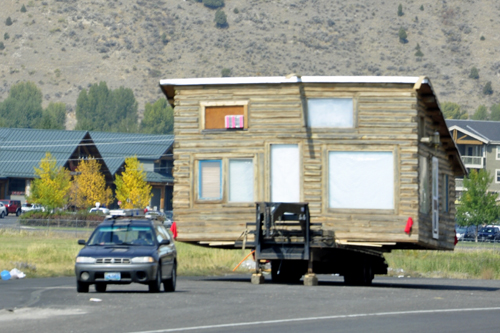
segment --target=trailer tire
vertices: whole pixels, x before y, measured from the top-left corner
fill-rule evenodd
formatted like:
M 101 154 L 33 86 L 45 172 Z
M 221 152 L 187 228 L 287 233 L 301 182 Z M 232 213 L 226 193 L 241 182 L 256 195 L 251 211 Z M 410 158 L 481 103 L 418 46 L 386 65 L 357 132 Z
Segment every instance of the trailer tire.
M 302 270 L 300 269 L 300 265 L 294 265 L 290 262 L 285 260 L 271 260 L 271 275 L 273 283 L 287 283 L 294 284 L 299 283 L 301 278 L 302 278 L 303 274 Z
M 365 263 L 362 265 L 351 269 L 347 271 L 344 275 L 344 280 L 345 284 L 352 286 L 370 286 L 374 277 L 373 271 L 370 263 Z

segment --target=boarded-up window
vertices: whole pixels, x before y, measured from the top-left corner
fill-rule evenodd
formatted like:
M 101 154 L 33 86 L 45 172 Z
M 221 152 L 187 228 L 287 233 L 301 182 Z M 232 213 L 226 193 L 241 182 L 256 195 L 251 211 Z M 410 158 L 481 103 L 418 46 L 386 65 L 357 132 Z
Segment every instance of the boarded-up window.
M 245 106 L 205 106 L 205 129 L 226 129 L 227 123 L 226 116 L 243 116 L 243 125 L 238 129 L 248 128 L 248 122 L 246 118 L 245 111 Z
M 392 152 L 350 152 L 337 151 L 329 153 L 329 207 L 343 209 L 394 209 L 394 160 Z
M 312 128 L 350 128 L 354 127 L 354 123 L 353 98 L 332 98 L 330 99 L 322 98 L 320 99 L 308 99 L 308 126 Z
M 253 161 L 250 159 L 243 159 L 239 160 L 235 159 L 236 160 L 229 160 L 229 202 L 254 202 L 254 182 Z
M 221 160 L 206 160 L 199 162 L 199 199 L 208 200 L 219 200 L 222 198 L 221 173 Z

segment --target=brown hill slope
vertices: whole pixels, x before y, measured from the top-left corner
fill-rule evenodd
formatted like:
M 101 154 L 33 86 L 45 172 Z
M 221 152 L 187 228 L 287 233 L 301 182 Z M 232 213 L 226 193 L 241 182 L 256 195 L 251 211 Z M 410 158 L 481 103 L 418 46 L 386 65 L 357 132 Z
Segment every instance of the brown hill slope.
M 215 11 L 194 0 L 42 0 L 3 0 L 0 15 L 0 39 L 6 47 L 0 51 L 0 100 L 6 99 L 11 84 L 22 81 L 33 81 L 42 89 L 45 104 L 53 100 L 68 103 L 68 128 L 74 127 L 74 110 L 80 89 L 103 80 L 113 89 L 123 86 L 132 88 L 142 111 L 145 103 L 163 97 L 158 88 L 159 78 L 220 77 L 222 69 L 231 69 L 231 76 L 284 75 L 294 72 L 303 75 L 425 75 L 430 77 L 438 93 L 440 101 L 455 101 L 471 113 L 480 104 L 489 105 L 500 102 L 500 62 L 499 58 L 500 2 L 495 0 L 399 1 L 354 0 L 350 1 L 318 0 L 226 0 L 224 10 L 228 19 L 228 28 L 216 29 L 214 22 Z M 493 95 L 483 95 L 482 89 L 486 81 L 492 81 Z M 399 43 L 398 32 L 401 27 L 406 29 L 408 43 Z M 469 79 L 471 67 L 479 69 L 479 80 Z M 420 58 L 414 55 L 417 42 L 424 56 Z M 398 4 L 403 6 L 404 16 L 397 16 Z M 9 27 L 5 23 L 9 16 L 13 22 Z M 21 12 L 23 3 L 28 11 Z M 4 40 L 5 32 L 11 37 Z

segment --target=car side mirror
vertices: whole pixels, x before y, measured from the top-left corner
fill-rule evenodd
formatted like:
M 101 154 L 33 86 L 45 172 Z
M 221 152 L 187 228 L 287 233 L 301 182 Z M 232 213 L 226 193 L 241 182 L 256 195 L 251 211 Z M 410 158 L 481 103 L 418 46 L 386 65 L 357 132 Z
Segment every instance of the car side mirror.
M 82 239 L 78 240 L 78 245 L 86 245 L 86 241 Z
M 171 244 L 171 241 L 169 239 L 165 239 L 161 241 L 160 244 L 161 245 L 167 245 Z

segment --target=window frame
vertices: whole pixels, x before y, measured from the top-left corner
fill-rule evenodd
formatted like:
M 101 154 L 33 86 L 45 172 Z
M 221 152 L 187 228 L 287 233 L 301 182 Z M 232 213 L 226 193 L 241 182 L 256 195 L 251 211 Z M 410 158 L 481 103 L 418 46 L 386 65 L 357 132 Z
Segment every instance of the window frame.
M 198 180 L 197 185 L 197 192 L 196 197 L 198 202 L 220 202 L 223 198 L 224 181 L 223 176 L 223 163 L 222 159 L 201 159 L 197 161 L 197 168 L 198 172 L 197 177 Z M 219 162 L 220 181 L 219 192 L 219 197 L 215 198 L 202 198 L 202 179 L 201 166 L 203 162 Z
M 196 182 L 193 182 L 194 204 L 221 204 L 225 206 L 245 206 L 254 205 L 256 198 L 258 195 L 258 182 L 256 181 L 257 169 L 257 155 L 248 155 L 231 156 L 226 156 L 211 159 L 201 155 L 200 157 L 194 156 L 193 162 L 194 170 L 194 175 Z M 243 202 L 229 201 L 230 180 L 229 177 L 229 160 L 251 160 L 253 171 L 252 177 L 253 181 L 253 201 Z M 204 161 L 220 161 L 220 173 L 221 193 L 220 198 L 211 198 L 205 199 L 201 198 L 201 173 L 200 162 Z
M 220 132 L 237 131 L 244 131 L 248 130 L 249 126 L 248 108 L 249 104 L 249 100 L 237 100 L 233 101 L 208 101 L 200 102 L 199 111 L 200 125 L 200 131 Z M 244 124 L 243 128 L 233 129 L 206 129 L 206 107 L 224 107 L 226 106 L 235 106 L 233 107 L 242 106 L 243 108 Z
M 499 176 L 500 169 L 495 169 L 495 183 L 500 183 Z
M 307 113 L 304 118 L 305 120 L 305 127 L 312 130 L 317 131 L 329 131 L 333 130 L 346 132 L 353 131 L 358 128 L 358 104 L 356 95 L 352 94 L 344 94 L 338 95 L 336 94 L 331 96 L 325 97 L 320 97 L 308 96 L 305 101 L 306 105 L 306 111 Z M 309 117 L 310 113 L 309 102 L 311 100 L 333 100 L 336 99 L 352 99 L 352 127 L 311 127 L 309 124 Z
M 253 158 L 234 158 L 228 157 L 227 160 L 227 183 L 226 181 L 227 187 L 227 198 L 226 202 L 229 204 L 241 204 L 254 203 L 255 201 L 256 190 L 255 185 L 255 159 Z M 230 198 L 231 179 L 230 174 L 230 165 L 231 161 L 251 161 L 252 165 L 252 187 L 253 185 L 252 194 L 252 199 L 249 201 L 231 201 Z
M 368 145 L 370 146 L 347 148 L 344 146 L 329 146 L 324 149 L 323 168 L 325 171 L 325 176 L 326 180 L 323 186 L 323 211 L 332 214 L 341 214 L 345 213 L 352 214 L 353 210 L 357 210 L 363 214 L 369 213 L 379 215 L 389 215 L 398 214 L 399 208 L 399 200 L 400 194 L 398 185 L 400 176 L 399 149 L 395 146 L 388 146 L 383 149 L 378 146 Z M 330 152 L 388 152 L 392 153 L 393 161 L 393 185 L 392 189 L 393 193 L 393 209 L 353 208 L 334 208 L 330 207 L 330 171 L 329 167 L 330 163 Z
M 496 148 L 496 160 L 500 160 L 500 145 L 497 145 Z

